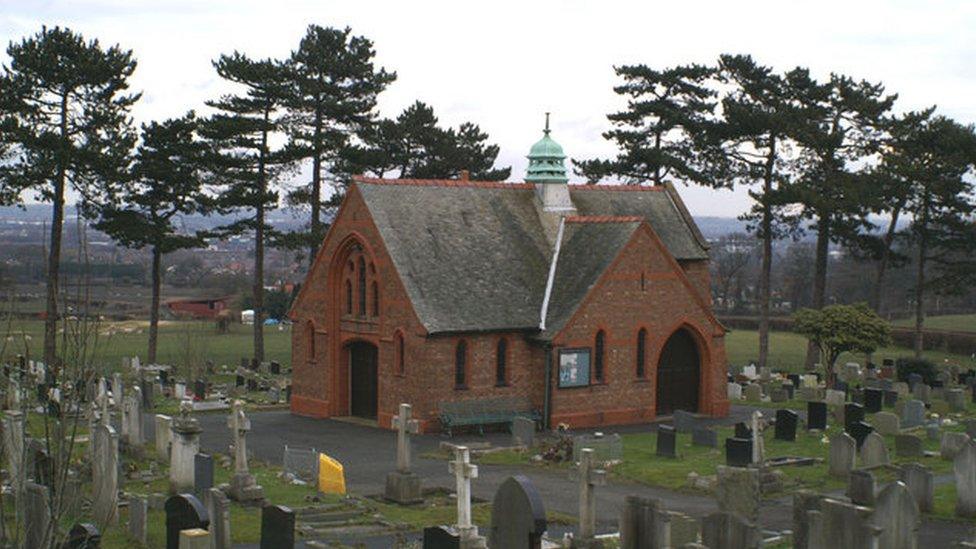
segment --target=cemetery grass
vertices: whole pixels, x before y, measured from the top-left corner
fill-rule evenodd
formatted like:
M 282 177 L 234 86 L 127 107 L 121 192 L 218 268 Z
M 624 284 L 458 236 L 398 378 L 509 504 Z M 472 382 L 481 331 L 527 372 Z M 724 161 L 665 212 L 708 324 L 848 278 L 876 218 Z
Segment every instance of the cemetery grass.
M 930 316 L 925 318 L 923 326 L 927 329 L 955 331 L 960 332 L 976 332 L 976 314 L 958 314 L 954 315 L 948 315 Z M 892 322 L 893 325 L 907 327 L 914 327 L 914 318 L 907 318 L 897 320 Z

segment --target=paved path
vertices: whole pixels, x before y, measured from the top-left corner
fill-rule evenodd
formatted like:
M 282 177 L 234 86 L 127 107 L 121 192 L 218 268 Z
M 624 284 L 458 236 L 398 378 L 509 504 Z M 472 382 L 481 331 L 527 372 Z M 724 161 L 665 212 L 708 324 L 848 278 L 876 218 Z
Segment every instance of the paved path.
M 347 487 L 351 493 L 374 495 L 383 493 L 386 474 L 395 468 L 395 434 L 390 431 L 333 420 L 312 419 L 294 416 L 286 411 L 250 413 L 252 429 L 248 437 L 248 449 L 260 460 L 281 465 L 284 446 L 315 448 L 338 459 L 345 467 Z M 472 483 L 473 497 L 489 502 L 498 486 L 508 477 L 515 474 L 524 474 L 533 481 L 548 509 L 575 516 L 577 512 L 577 484 L 566 471 L 532 467 L 479 465 L 479 478 Z M 603 532 L 615 531 L 618 517 L 626 495 L 639 495 L 661 499 L 667 509 L 701 517 L 717 510 L 714 498 L 614 480 L 597 490 L 598 529 Z M 510 437 L 506 434 L 489 434 L 484 437 L 456 437 L 452 439 L 437 435 L 414 436 L 414 471 L 424 478 L 425 486 L 442 486 L 453 490 L 453 481 L 445 461 L 418 457 L 422 454 L 436 450 L 441 442 L 489 441 L 494 445 L 506 445 Z M 199 417 L 203 427 L 202 444 L 204 450 L 227 453 L 231 439 L 224 414 L 204 414 Z M 967 526 L 957 523 L 946 523 L 928 520 L 923 523 L 920 546 L 945 547 L 966 535 Z M 792 529 L 792 500 L 788 497 L 763 502 L 760 516 L 763 528 L 778 530 Z M 732 424 L 749 416 L 751 408 L 735 406 L 731 416 L 719 422 Z M 614 427 L 614 433 L 649 431 L 649 426 Z

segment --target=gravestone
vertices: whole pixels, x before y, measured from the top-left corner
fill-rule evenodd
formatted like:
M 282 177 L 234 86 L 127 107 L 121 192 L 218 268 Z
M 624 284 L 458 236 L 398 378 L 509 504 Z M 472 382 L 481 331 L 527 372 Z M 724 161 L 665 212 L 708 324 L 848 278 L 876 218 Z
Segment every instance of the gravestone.
M 871 510 L 865 507 L 825 497 L 821 504 L 821 511 L 810 511 L 818 515 L 817 520 L 811 522 L 811 529 L 816 529 L 815 535 L 816 543 L 813 547 L 836 548 L 860 548 L 879 547 L 876 540 L 880 535 L 880 530 L 870 522 L 871 516 Z
M 801 490 L 795 492 L 793 496 L 792 515 L 793 513 L 793 545 L 794 549 L 815 549 L 808 546 L 808 540 L 811 531 L 810 510 L 819 513 L 821 507 L 821 503 L 824 497 L 809 490 Z
M 760 385 L 753 383 L 748 384 L 744 390 L 745 400 L 748 402 L 757 402 L 761 401 L 762 397 L 762 390 Z
M 727 398 L 732 401 L 742 400 L 743 395 L 742 386 L 738 383 L 732 382 L 727 383 Z
M 24 449 L 25 431 L 25 418 L 24 413 L 18 410 L 5 410 L 2 419 L 2 433 L 4 460 L 8 475 L 12 486 L 15 505 L 23 489 L 23 483 L 26 477 Z
M 875 487 L 876 485 L 874 475 L 869 471 L 861 469 L 852 470 L 848 478 L 847 495 L 853 504 L 867 506 L 873 506 L 875 501 Z
M 752 442 L 751 438 L 742 438 L 734 437 L 725 439 L 726 465 L 733 467 L 746 467 L 752 463 Z
M 578 471 L 579 493 L 579 513 L 577 533 L 579 541 L 583 544 L 591 544 L 596 533 L 596 509 L 595 486 L 606 484 L 606 476 L 605 471 L 595 468 L 593 460 L 593 453 L 592 449 L 587 448 L 582 450 Z
M 158 458 L 167 464 L 170 459 L 170 447 L 172 440 L 172 419 L 169 415 L 155 414 L 155 447 Z
M 900 424 L 898 416 L 890 412 L 879 412 L 873 416 L 872 423 L 879 434 L 887 436 L 899 434 L 900 430 Z
M 258 485 L 254 476 L 250 474 L 247 459 L 247 453 L 246 436 L 251 427 L 250 421 L 244 413 L 244 403 L 240 400 L 235 400 L 232 405 L 227 424 L 231 431 L 234 442 L 234 474 L 231 480 L 228 494 L 231 498 L 241 502 L 258 501 L 263 499 L 264 495 L 262 486 Z
M 812 430 L 825 430 L 827 426 L 827 404 L 822 401 L 811 401 L 807 403 L 807 429 Z
M 796 431 L 798 419 L 798 414 L 791 410 L 780 409 L 776 413 L 774 436 L 775 440 L 792 441 L 796 441 Z
M 64 545 L 64 549 L 99 549 L 101 540 L 101 534 L 95 525 L 90 523 L 75 523 L 69 531 L 66 541 Z
M 180 549 L 211 549 L 212 539 L 208 530 L 196 528 L 180 531 L 178 544 Z
M 146 497 L 142 496 L 130 496 L 128 499 L 128 527 L 129 536 L 138 541 L 145 546 L 146 543 L 147 522 L 148 510 L 148 501 Z
M 29 481 L 24 484 L 24 503 L 23 520 L 25 548 L 40 548 L 47 547 L 49 542 L 49 531 L 51 519 L 50 509 L 48 504 L 49 494 L 48 487 Z
M 237 374 L 235 380 L 235 386 L 237 387 L 241 387 L 245 385 L 245 378 L 242 374 Z
M 920 425 L 924 422 L 925 414 L 925 407 L 923 402 L 919 400 L 910 400 L 905 403 L 901 420 L 901 427 L 904 429 L 908 429 L 916 427 Z
M 940 445 L 940 455 L 942 459 L 950 461 L 954 460 L 956 456 L 969 441 L 970 437 L 964 433 L 956 432 L 946 432 L 942 433 Z
M 123 420 L 126 424 L 125 431 L 127 438 L 123 441 L 130 446 L 140 446 L 146 442 L 143 434 L 142 401 L 142 395 L 141 390 L 138 386 L 134 386 L 131 393 L 125 396 L 123 405 L 124 409 Z
M 874 428 L 869 424 L 863 421 L 858 421 L 848 426 L 848 432 L 855 440 L 859 449 L 862 446 L 867 436 L 874 431 Z
M 281 366 L 279 362 L 275 361 L 271 361 L 270 364 L 269 370 L 272 375 L 280 375 L 281 373 Z
M 695 518 L 680 512 L 669 511 L 667 514 L 670 520 L 670 531 L 672 547 L 679 547 L 685 549 L 692 548 L 705 547 L 698 543 L 701 535 L 701 522 Z
M 956 515 L 965 518 L 976 518 L 976 441 L 970 440 L 961 450 L 954 459 L 953 468 L 957 494 Z
M 706 428 L 699 428 L 692 431 L 692 446 L 703 446 L 713 448 L 718 448 L 718 433 L 712 429 Z
M 788 401 L 791 397 L 790 391 L 788 391 L 785 387 L 781 386 L 782 387 L 775 387 L 770 390 L 770 401 L 774 403 L 780 403 Z
M 835 389 L 827 389 L 825 392 L 825 401 L 827 405 L 836 407 L 843 406 L 846 399 L 846 395 L 844 391 L 840 391 Z
M 230 502 L 224 492 L 217 488 L 210 488 L 205 499 L 208 515 L 210 519 L 210 529 L 213 549 L 231 549 L 230 510 Z
M 844 405 L 844 419 L 845 431 L 852 434 L 851 431 L 851 427 L 855 424 L 864 420 L 865 416 L 865 411 L 862 405 L 855 403 L 848 403 Z
M 931 400 L 931 394 L 932 390 L 930 386 L 924 383 L 919 383 L 914 386 L 912 392 L 914 398 L 921 401 L 928 404 Z
M 118 436 L 111 426 L 105 424 L 96 426 L 94 444 L 95 448 L 92 466 L 92 515 L 96 523 L 103 529 L 115 523 L 117 519 L 119 479 L 119 443 Z
M 956 413 L 966 411 L 966 396 L 963 389 L 954 388 L 952 389 L 948 389 L 945 394 L 945 399 L 948 404 L 950 411 Z
M 828 471 L 831 476 L 842 477 L 846 477 L 854 468 L 856 452 L 856 442 L 848 433 L 840 432 L 830 437 L 829 442 Z
M 752 434 L 751 429 L 744 422 L 740 422 L 735 424 L 734 429 L 734 434 L 735 438 L 745 438 L 752 439 Z
M 656 455 L 659 456 L 672 458 L 676 457 L 676 435 L 675 428 L 667 425 L 659 425 L 657 431 Z
M 193 404 L 184 400 L 180 405 L 180 416 L 173 420 L 172 431 L 173 437 L 170 454 L 171 459 L 169 479 L 171 493 L 193 492 L 195 486 L 194 476 L 195 470 L 195 457 L 200 447 L 199 436 L 202 431 L 197 420 L 189 415 Z M 174 535 L 175 540 L 179 535 Z
M 907 377 L 907 381 L 909 390 L 914 390 L 914 387 L 922 382 L 923 378 L 920 374 L 916 373 L 910 373 Z
M 209 515 L 200 500 L 191 494 L 186 493 L 172 496 L 166 500 L 164 507 L 165 512 L 166 542 L 166 549 L 180 549 L 180 532 L 184 530 L 197 529 L 207 529 L 210 522 Z
M 194 457 L 194 493 L 202 498 L 205 492 L 214 486 L 214 462 L 213 458 L 210 454 L 202 453 L 197 453 Z
M 534 438 L 536 426 L 535 421 L 530 418 L 522 417 L 517 417 L 512 420 L 512 442 L 513 446 L 520 446 L 531 449 L 534 445 Z
M 895 436 L 895 448 L 897 457 L 922 457 L 924 454 L 923 442 L 921 438 L 912 434 L 899 434 Z
M 547 529 L 547 521 L 545 509 L 541 497 L 530 480 L 521 474 L 505 480 L 496 492 L 492 504 L 491 527 L 488 539 L 488 547 L 500 549 L 541 549 L 543 535 Z
M 683 410 L 674 410 L 672 416 L 672 421 L 674 429 L 679 433 L 690 433 L 698 423 L 694 414 Z
M 194 387 L 193 391 L 195 400 L 205 400 L 207 395 L 207 385 L 206 381 L 199 379 L 194 382 Z
M 751 549 L 759 547 L 762 541 L 760 531 L 755 525 L 734 514 L 720 511 L 709 515 L 704 518 L 702 524 L 702 542 L 709 549 Z
M 871 432 L 866 437 L 860 449 L 861 465 L 864 468 L 872 468 L 887 465 L 890 463 L 888 451 L 885 444 L 885 439 L 879 434 L 875 432 Z
M 755 468 L 717 466 L 717 480 L 715 490 L 715 497 L 720 511 L 733 513 L 751 522 L 756 522 L 758 518 L 759 507 L 761 499 L 759 470 Z
M 293 549 L 295 545 L 295 514 L 290 508 L 278 505 L 267 505 L 262 508 L 261 517 L 261 526 L 260 549 Z
M 876 413 L 882 411 L 884 392 L 880 389 L 868 388 L 864 390 L 864 407 L 866 412 L 871 413 Z
M 422 501 L 422 493 L 421 478 L 415 473 L 411 471 L 411 448 L 410 435 L 419 432 L 419 423 L 412 418 L 412 409 L 409 404 L 401 403 L 399 407 L 399 412 L 392 420 L 392 427 L 397 430 L 397 470 L 389 473 L 386 479 L 385 496 L 389 499 L 404 504 Z
M 637 496 L 626 496 L 625 505 L 619 521 L 620 541 L 621 549 L 663 548 L 672 546 L 670 527 L 671 523 L 671 515 L 666 511 L 659 500 Z
M 921 513 L 930 513 L 934 508 L 934 476 L 931 469 L 918 463 L 912 463 L 902 466 L 900 473 L 900 479 L 906 486 L 914 498 Z
M 903 482 L 896 481 L 886 486 L 877 497 L 874 511 L 871 520 L 874 526 L 881 530 L 877 546 L 889 549 L 916 549 L 920 517 L 919 509 L 912 495 Z
M 941 441 L 941 426 L 940 421 L 935 421 L 925 425 L 926 436 L 928 440 L 935 441 Z
M 884 390 L 883 397 L 883 406 L 889 408 L 894 407 L 899 398 L 898 392 L 894 390 Z

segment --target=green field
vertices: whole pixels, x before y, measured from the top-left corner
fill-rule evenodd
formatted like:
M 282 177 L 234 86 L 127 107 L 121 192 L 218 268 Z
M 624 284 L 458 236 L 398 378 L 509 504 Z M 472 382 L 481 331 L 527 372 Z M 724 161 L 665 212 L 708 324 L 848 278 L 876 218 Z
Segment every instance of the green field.
M 957 315 L 946 315 L 926 317 L 924 320 L 924 328 L 928 329 L 941 330 L 971 332 L 976 332 L 976 314 L 961 314 Z M 893 325 L 903 327 L 914 327 L 914 318 L 908 318 L 897 320 L 892 322 Z
M 800 371 L 803 367 L 806 350 L 806 341 L 802 336 L 789 332 L 770 332 L 770 343 L 769 366 L 774 369 L 781 369 L 789 371 Z M 758 331 L 733 330 L 726 335 L 725 340 L 726 351 L 729 363 L 736 365 L 745 365 L 756 360 L 758 352 Z M 936 363 L 955 363 L 961 366 L 973 367 L 976 363 L 970 356 L 936 351 L 924 351 L 923 356 Z M 874 357 L 875 363 L 880 363 L 882 358 L 910 357 L 914 354 L 911 349 L 899 347 L 888 347 L 879 350 Z M 850 361 L 863 361 L 865 356 L 856 354 L 843 354 L 838 360 L 838 365 Z
M 213 322 L 197 321 L 164 322 L 160 328 L 157 361 L 162 364 L 199 367 L 211 359 L 216 366 L 227 365 L 235 368 L 243 357 L 253 356 L 252 326 L 232 324 L 227 333 L 218 333 Z M 80 323 L 65 323 L 60 330 L 65 357 L 78 356 L 78 349 L 86 348 L 91 357 L 90 363 L 96 366 L 115 369 L 121 364 L 122 357 L 138 355 L 144 363 L 147 356 L 148 322 L 126 321 L 122 322 L 102 322 L 85 325 Z M 39 321 L 0 322 L 0 359 L 11 360 L 17 354 L 39 359 L 42 355 L 43 323 Z M 291 354 L 290 327 L 264 326 L 265 361 L 276 360 L 288 366 Z

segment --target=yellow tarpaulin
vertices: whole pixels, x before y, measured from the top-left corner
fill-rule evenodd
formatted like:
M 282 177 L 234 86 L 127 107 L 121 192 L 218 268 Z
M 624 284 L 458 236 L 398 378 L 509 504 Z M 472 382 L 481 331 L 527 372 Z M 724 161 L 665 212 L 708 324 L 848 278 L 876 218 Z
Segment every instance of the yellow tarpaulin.
M 319 453 L 319 468 L 318 491 L 323 493 L 346 494 L 343 464 L 325 454 Z

